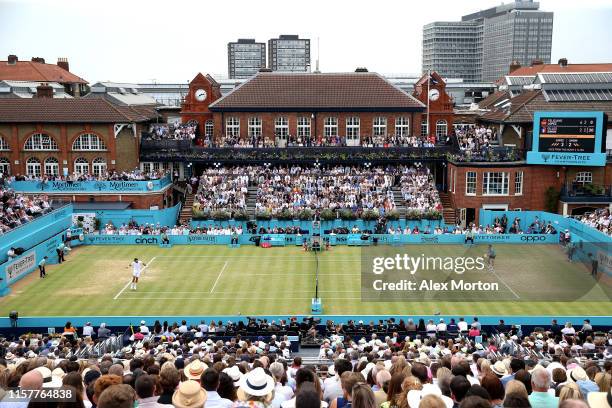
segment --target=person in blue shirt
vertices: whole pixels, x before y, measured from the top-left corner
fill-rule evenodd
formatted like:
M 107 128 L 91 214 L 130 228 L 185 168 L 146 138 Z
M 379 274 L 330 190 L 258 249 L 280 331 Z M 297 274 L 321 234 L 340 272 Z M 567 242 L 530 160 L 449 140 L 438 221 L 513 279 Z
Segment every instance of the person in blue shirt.
M 45 278 L 46 276 L 46 272 L 45 268 L 46 262 L 48 258 L 46 255 L 39 263 L 38 266 L 40 274 L 40 278 Z

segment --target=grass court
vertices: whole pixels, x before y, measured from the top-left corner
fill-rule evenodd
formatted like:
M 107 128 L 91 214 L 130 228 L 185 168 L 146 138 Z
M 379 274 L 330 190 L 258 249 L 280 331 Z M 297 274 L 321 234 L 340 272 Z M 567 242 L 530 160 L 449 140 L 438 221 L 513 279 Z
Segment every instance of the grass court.
M 251 246 L 234 249 L 223 246 L 176 246 L 169 248 L 142 246 L 86 246 L 74 248 L 64 264 L 47 266 L 47 279 L 39 279 L 37 271 L 13 285 L 11 293 L 0 300 L 0 307 L 5 315 L 11 310 L 19 310 L 20 317 L 31 316 L 225 315 L 282 315 L 309 314 L 315 286 L 315 276 L 318 264 L 319 294 L 322 299 L 324 314 L 333 315 L 409 315 L 528 315 L 538 316 L 578 315 L 603 316 L 612 315 L 610 288 L 607 283 L 594 281 L 587 266 L 581 263 L 570 263 L 558 245 L 495 245 L 497 256 L 494 274 L 485 274 L 486 279 L 499 284 L 502 300 L 479 301 L 479 297 L 444 294 L 424 299 L 409 298 L 390 301 L 361 301 L 361 278 L 362 248 L 339 246 L 317 256 L 303 252 L 300 247 L 291 247 L 264 249 Z M 462 245 L 411 245 L 392 249 L 431 256 L 463 256 L 467 254 L 485 254 L 486 244 L 469 248 Z M 147 263 L 136 292 L 130 290 L 131 269 L 130 264 L 135 256 Z M 538 301 L 538 293 L 553 294 L 575 289 L 579 296 L 572 300 L 554 301 Z M 383 252 L 390 248 L 378 247 Z

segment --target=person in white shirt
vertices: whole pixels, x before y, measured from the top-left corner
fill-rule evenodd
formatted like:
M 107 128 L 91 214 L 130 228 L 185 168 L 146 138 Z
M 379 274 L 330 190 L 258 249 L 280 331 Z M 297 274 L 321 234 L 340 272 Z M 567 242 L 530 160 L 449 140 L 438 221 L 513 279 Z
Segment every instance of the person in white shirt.
M 446 333 L 447 329 L 447 326 L 443 318 L 441 318 L 440 321 L 437 326 L 437 332 L 440 333 Z
M 465 322 L 464 318 L 460 318 L 458 323 L 457 325 L 460 332 L 466 332 L 468 331 L 468 327 L 467 322 Z
M 139 326 L 140 333 L 141 333 L 145 335 L 150 333 L 149 329 L 146 325 L 146 323 L 143 319 L 140 323 L 140 328 Z
M 571 322 L 567 322 L 565 325 L 565 326 L 561 331 L 563 335 L 565 335 L 574 336 L 576 332 L 574 327 L 573 327 Z
M 90 322 L 87 322 L 85 326 L 83 328 L 83 335 L 84 337 L 91 336 L 94 332 L 94 330 Z
M 131 290 L 136 290 L 137 288 L 137 284 L 142 271 L 146 265 L 146 264 L 141 261 L 138 260 L 138 258 L 134 258 L 134 260 L 131 265 L 131 266 L 133 270 L 132 275 Z

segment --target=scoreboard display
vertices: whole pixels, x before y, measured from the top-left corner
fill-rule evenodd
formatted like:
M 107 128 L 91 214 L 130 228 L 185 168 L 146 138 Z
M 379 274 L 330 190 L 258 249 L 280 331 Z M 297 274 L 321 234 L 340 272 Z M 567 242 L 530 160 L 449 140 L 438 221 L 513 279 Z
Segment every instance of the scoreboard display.
M 544 152 L 566 152 L 589 153 L 595 153 L 595 138 L 596 134 L 595 130 L 596 118 L 572 118 L 542 117 L 540 120 L 539 145 L 539 151 Z
M 527 163 L 532 164 L 605 166 L 606 158 L 602 146 L 605 146 L 605 133 L 607 125 L 607 116 L 602 112 L 538 112 L 534 114 L 532 150 L 527 153 Z

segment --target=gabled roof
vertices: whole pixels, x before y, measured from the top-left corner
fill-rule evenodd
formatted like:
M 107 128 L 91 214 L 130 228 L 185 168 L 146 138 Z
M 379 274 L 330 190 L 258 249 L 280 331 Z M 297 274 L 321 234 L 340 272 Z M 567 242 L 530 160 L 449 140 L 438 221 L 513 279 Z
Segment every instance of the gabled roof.
M 507 75 L 509 76 L 534 76 L 539 73 L 573 73 L 596 72 L 608 72 L 612 71 L 612 63 L 600 63 L 598 64 L 568 64 L 564 66 L 557 64 L 542 64 L 519 68 Z
M 506 91 L 497 91 L 482 100 L 477 104 L 480 109 L 490 109 L 494 107 L 497 103 L 506 99 L 510 99 L 510 94 Z
M 101 98 L 83 99 L 84 98 L 72 99 L 34 98 L 30 99 L 0 99 L 0 123 L 126 123 L 147 121 L 158 116 L 153 107 L 138 107 L 116 106 Z
M 0 80 L 13 80 L 24 81 L 47 82 L 70 83 L 87 84 L 87 81 L 56 65 L 29 61 L 17 61 L 13 64 L 10 64 L 6 61 L 0 61 Z
M 366 72 L 352 73 L 296 73 L 260 72 L 211 105 L 209 109 L 213 111 L 272 111 L 319 110 L 342 111 L 373 111 L 377 110 L 388 111 L 421 111 L 425 106 L 415 98 L 394 86 L 380 75 Z
M 574 102 L 555 102 L 547 101 L 541 90 L 532 90 L 524 92 L 510 100 L 511 105 L 504 109 L 496 109 L 486 113 L 479 118 L 483 121 L 488 122 L 521 123 L 532 123 L 534 112 L 539 111 L 602 111 L 608 114 L 612 118 L 612 101 L 596 101 Z

